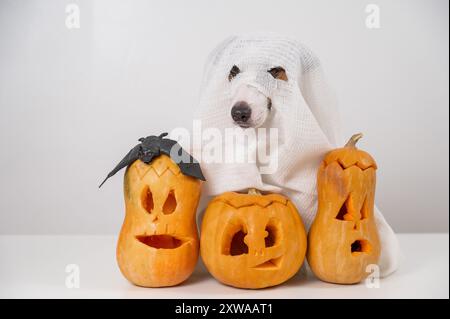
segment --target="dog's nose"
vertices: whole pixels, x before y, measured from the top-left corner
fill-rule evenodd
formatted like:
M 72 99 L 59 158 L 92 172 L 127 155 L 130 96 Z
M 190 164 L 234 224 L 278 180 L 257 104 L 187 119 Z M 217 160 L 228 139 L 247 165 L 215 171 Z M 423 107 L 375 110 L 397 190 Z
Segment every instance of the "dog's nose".
M 232 107 L 231 111 L 231 115 L 234 121 L 237 122 L 245 123 L 250 119 L 251 115 L 251 109 L 247 102 L 241 101 L 239 102 L 238 102 Z

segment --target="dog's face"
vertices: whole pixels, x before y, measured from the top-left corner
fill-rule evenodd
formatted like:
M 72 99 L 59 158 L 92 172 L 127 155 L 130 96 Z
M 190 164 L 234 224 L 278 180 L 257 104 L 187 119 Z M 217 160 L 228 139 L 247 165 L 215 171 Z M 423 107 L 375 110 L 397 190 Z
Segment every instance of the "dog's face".
M 272 108 L 272 101 L 270 96 L 267 96 L 261 92 L 255 87 L 245 83 L 240 83 L 232 97 L 231 110 L 231 117 L 235 124 L 243 128 L 247 128 L 251 127 L 256 128 L 262 126 L 268 117 Z M 288 81 L 284 67 L 278 67 L 270 68 L 267 72 L 275 79 L 284 81 Z M 241 71 L 238 66 L 234 65 L 229 72 L 228 79 L 231 82 Z

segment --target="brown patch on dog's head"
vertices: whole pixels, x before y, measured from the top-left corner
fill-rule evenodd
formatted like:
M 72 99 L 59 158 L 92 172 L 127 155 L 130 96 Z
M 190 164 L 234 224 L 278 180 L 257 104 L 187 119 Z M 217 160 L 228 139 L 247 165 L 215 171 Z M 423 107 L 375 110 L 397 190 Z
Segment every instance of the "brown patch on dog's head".
M 275 67 L 268 70 L 268 72 L 276 79 L 282 80 L 284 81 L 288 81 L 288 80 L 285 69 L 281 67 Z

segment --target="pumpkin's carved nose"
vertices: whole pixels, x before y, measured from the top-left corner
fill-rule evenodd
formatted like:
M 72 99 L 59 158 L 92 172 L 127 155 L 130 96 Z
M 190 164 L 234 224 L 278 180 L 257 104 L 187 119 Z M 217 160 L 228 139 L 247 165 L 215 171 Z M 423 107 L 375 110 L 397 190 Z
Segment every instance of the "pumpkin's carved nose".
M 244 241 L 247 245 L 249 248 L 249 252 L 251 255 L 258 256 L 263 256 L 266 247 L 265 242 L 265 236 L 266 238 L 268 234 L 265 230 L 264 232 L 259 232 L 251 234 L 245 236 Z
M 239 101 L 232 107 L 231 111 L 231 115 L 234 121 L 238 123 L 245 123 L 250 119 L 251 115 L 251 109 L 247 102 L 243 101 Z

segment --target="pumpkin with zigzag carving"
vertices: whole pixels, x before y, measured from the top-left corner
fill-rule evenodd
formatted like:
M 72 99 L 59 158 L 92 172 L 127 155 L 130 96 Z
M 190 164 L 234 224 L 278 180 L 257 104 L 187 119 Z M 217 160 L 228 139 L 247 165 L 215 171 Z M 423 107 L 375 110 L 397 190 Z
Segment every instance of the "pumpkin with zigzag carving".
M 245 194 L 229 192 L 216 197 L 209 203 L 202 222 L 201 233 L 201 256 L 209 272 L 218 280 L 223 283 L 234 287 L 256 289 L 281 284 L 296 274 L 303 262 L 305 256 L 307 243 L 305 230 L 297 209 L 286 197 L 276 194 L 261 195 L 260 193 L 253 193 Z
M 124 181 L 124 191 L 126 210 L 125 219 L 121 230 L 117 247 L 117 260 L 121 271 L 126 278 L 133 283 L 140 286 L 151 287 L 172 286 L 180 283 L 188 278 L 194 270 L 198 257 L 199 243 L 195 215 L 201 192 L 201 181 L 183 174 L 177 164 L 165 155 L 160 155 L 148 164 L 138 160 L 127 168 Z
M 367 153 L 355 147 L 356 142 L 362 135 L 357 133 L 350 140 L 345 147 L 334 150 L 327 154 L 319 169 L 317 182 L 318 192 L 318 211 L 308 235 L 308 250 L 307 257 L 309 265 L 316 276 L 321 280 L 334 283 L 347 284 L 357 283 L 364 279 L 370 272 L 367 266 L 377 264 L 381 251 L 378 233 L 374 218 L 374 204 L 376 173 L 377 166 L 373 158 Z

